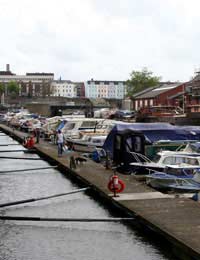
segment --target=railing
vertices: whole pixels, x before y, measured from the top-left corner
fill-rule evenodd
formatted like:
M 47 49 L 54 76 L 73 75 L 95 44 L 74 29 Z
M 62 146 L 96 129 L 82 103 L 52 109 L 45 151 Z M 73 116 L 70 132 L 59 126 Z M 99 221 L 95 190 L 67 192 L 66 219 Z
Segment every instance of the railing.
M 139 153 L 134 152 L 130 152 L 130 153 L 137 162 L 143 162 L 141 163 L 146 162 L 153 162 L 151 160 L 144 155 Z

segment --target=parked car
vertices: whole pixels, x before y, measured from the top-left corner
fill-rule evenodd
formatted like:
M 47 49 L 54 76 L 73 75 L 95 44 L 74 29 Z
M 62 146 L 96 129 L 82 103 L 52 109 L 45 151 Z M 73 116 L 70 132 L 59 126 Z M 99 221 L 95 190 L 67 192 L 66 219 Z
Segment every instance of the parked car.
M 114 118 L 119 119 L 131 119 L 135 117 L 135 113 L 134 111 L 124 110 L 119 110 L 115 112 L 114 117 Z

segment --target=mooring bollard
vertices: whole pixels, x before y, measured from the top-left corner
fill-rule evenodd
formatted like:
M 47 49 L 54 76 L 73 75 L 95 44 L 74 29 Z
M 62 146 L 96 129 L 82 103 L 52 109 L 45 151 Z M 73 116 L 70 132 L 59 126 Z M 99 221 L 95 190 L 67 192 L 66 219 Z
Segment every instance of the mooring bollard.
M 71 155 L 70 160 L 70 169 L 73 169 L 71 170 L 76 169 L 76 163 L 73 155 L 72 157 Z
M 111 169 L 111 160 L 110 155 L 108 151 L 106 151 L 106 160 L 105 165 L 106 169 Z

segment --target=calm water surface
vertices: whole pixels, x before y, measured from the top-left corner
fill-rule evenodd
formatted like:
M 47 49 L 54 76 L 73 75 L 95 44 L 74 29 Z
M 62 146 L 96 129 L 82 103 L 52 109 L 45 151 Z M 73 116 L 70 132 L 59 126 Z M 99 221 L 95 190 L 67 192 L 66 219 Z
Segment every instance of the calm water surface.
M 138 260 L 154 260 L 175 259 L 168 256 L 156 246 L 129 227 L 121 223 L 84 223 L 34 222 L 0 221 L 0 260 L 61 260 L 65 259 L 70 260 L 127 260 L 131 259 Z M 64 177 L 61 173 L 54 169 L 47 170 L 0 174 L 0 203 L 11 201 L 51 195 L 52 194 L 67 192 L 79 188 Z M 0 214 L 15 216 L 63 217 L 85 218 L 112 217 L 108 211 L 92 199 L 83 193 L 78 193 L 62 197 L 21 205 L 9 207 L 0 210 Z M 0 171 L 5 170 L 20 169 L 49 166 L 47 162 L 43 161 L 19 160 L 0 159 Z M 0 154 L 4 156 L 38 157 L 37 155 L 20 152 L 13 152 Z M 9 137 L 4 137 L 0 136 L 0 144 L 11 143 L 16 143 Z M 0 150 L 6 150 L 21 149 L 21 144 L 16 146 L 0 147 Z

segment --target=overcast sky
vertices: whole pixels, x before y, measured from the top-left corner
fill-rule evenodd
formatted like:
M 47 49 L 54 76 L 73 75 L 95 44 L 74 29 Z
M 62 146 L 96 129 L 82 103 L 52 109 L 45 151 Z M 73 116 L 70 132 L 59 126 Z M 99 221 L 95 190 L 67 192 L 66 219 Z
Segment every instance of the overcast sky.
M 77 81 L 84 81 L 92 78 L 97 80 L 127 80 L 132 70 L 140 70 L 146 66 L 156 76 L 161 76 L 162 80 L 181 81 L 187 81 L 194 75 L 194 71 L 200 67 L 200 14 L 200 0 L 16 0 L 0 0 L 0 70 L 5 70 L 5 64 L 10 63 L 11 71 L 17 74 L 24 74 L 28 72 L 55 72 L 55 79 L 59 78 Z

